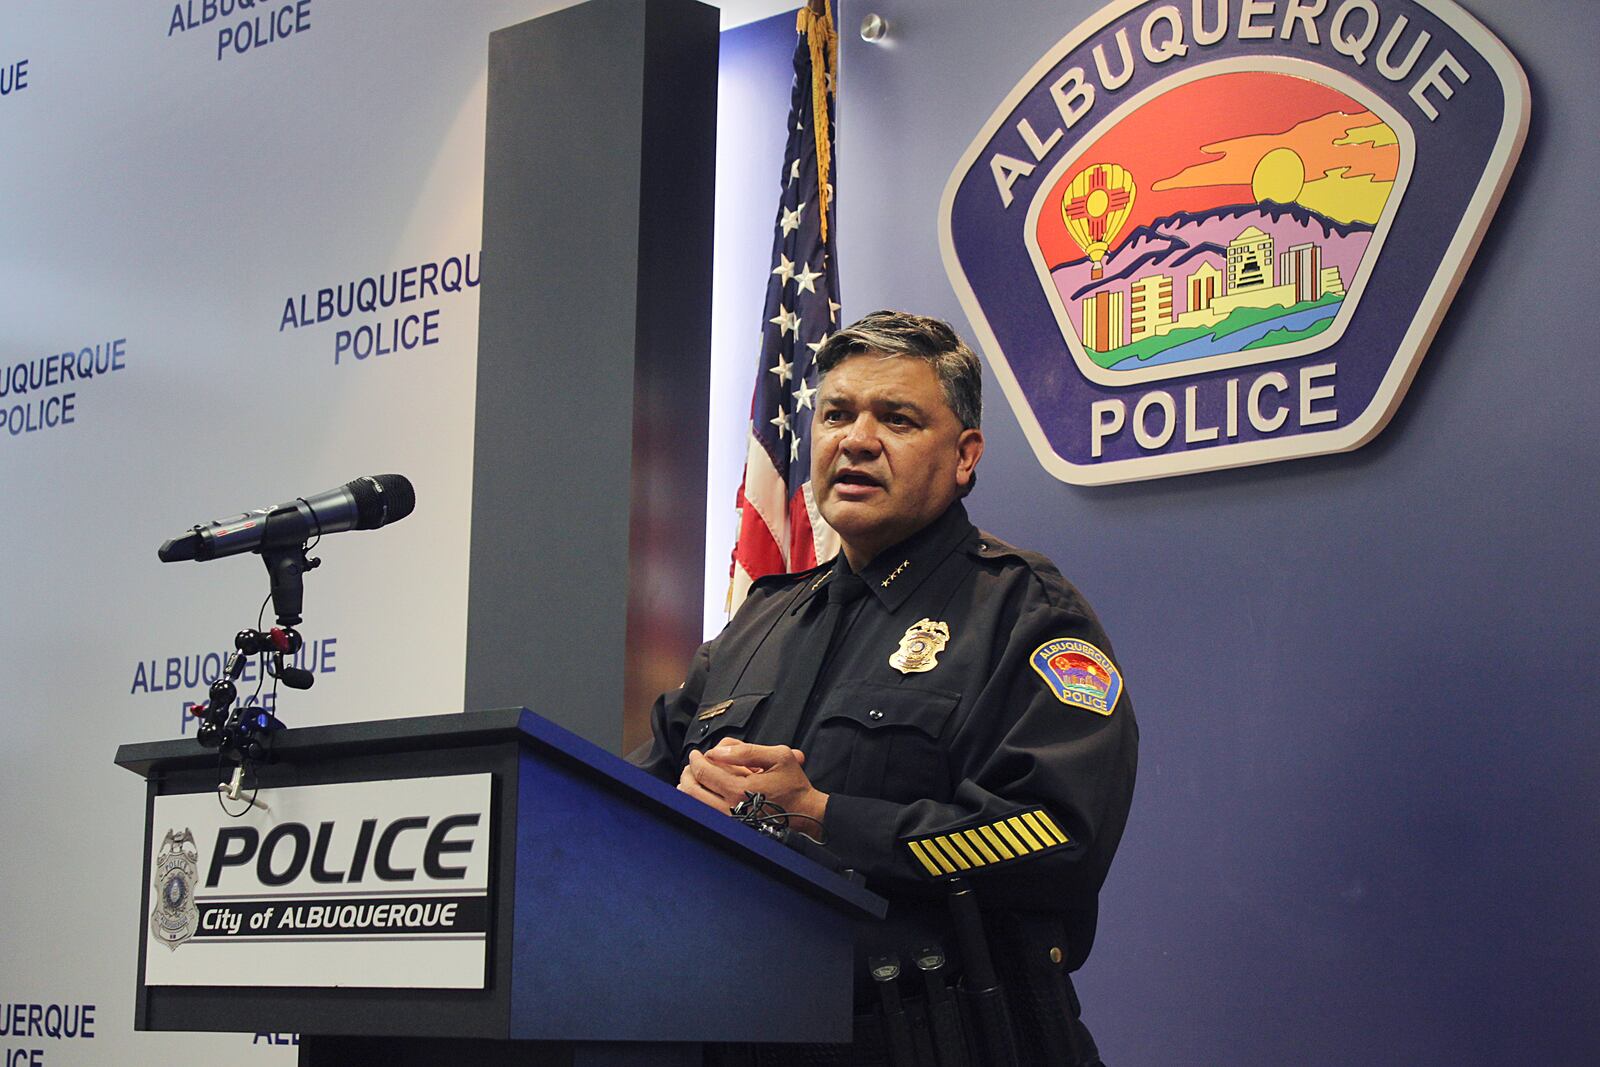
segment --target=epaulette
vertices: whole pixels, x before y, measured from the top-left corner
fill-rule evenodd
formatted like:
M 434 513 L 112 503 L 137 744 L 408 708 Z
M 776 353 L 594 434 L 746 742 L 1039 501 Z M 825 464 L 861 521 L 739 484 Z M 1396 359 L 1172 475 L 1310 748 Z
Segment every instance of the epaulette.
M 1089 618 L 1093 617 L 1075 586 L 1063 576 L 1052 560 L 1043 554 L 1012 545 L 980 529 L 975 540 L 969 542 L 967 550 L 973 557 L 993 562 L 1014 561 L 1027 569 L 1053 603 L 1060 608 Z
M 986 559 L 1015 558 L 1031 565 L 1036 561 L 1047 561 L 1046 557 L 1014 546 L 984 531 L 979 530 L 974 541 L 969 542 L 967 549 L 969 553 L 977 557 Z

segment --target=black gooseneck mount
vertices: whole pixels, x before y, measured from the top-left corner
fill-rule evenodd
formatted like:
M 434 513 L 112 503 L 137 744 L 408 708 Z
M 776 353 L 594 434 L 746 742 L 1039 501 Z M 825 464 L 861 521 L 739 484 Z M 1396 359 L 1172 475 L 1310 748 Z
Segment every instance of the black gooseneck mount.
M 210 687 L 207 702 L 192 705 L 189 712 L 200 720 L 196 739 L 204 746 L 218 749 L 221 760 L 235 764 L 230 782 L 218 784 L 218 791 L 230 800 L 246 800 L 249 804 L 265 807 L 251 797 L 242 796 L 242 783 L 248 768 L 271 760 L 272 734 L 284 727 L 274 712 L 249 701 L 238 703 L 237 682 L 251 656 L 260 656 L 262 673 L 291 689 L 304 690 L 313 686 L 316 677 L 308 670 L 293 665 L 292 659 L 305 645 L 295 626 L 302 622 L 303 574 L 318 567 L 322 560 L 307 556 L 307 544 L 273 545 L 270 535 L 273 517 L 268 517 L 267 547 L 258 549 L 269 576 L 271 600 L 278 625 L 264 632 L 250 627 L 235 633 L 233 653 L 228 657 L 222 674 Z

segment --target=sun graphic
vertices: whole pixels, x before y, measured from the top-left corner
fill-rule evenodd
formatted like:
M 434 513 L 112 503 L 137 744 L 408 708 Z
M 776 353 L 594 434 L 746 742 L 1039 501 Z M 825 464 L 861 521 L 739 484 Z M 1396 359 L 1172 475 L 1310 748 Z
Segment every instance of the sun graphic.
M 1251 181 L 1252 193 L 1259 202 L 1269 200 L 1284 204 L 1296 202 L 1305 183 L 1305 169 L 1303 159 L 1292 149 L 1280 147 L 1267 152 L 1256 165 Z

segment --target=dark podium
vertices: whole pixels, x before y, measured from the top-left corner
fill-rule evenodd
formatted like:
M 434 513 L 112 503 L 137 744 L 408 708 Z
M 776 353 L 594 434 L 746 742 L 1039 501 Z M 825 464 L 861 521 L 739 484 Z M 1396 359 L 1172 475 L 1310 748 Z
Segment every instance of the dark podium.
M 884 914 L 884 901 L 841 876 L 694 800 L 530 711 L 517 709 L 296 729 L 278 734 L 272 762 L 259 774 L 264 788 L 491 773 L 490 875 L 486 981 L 482 990 L 145 985 L 145 954 L 164 948 L 141 935 L 135 1018 L 136 1029 L 301 1033 L 301 1064 L 506 1064 L 610 1067 L 700 1063 L 703 1042 L 849 1041 L 854 924 Z M 219 778 L 217 754 L 188 740 L 122 745 L 115 762 L 147 779 L 141 932 L 151 912 L 152 818 L 157 796 L 215 792 Z

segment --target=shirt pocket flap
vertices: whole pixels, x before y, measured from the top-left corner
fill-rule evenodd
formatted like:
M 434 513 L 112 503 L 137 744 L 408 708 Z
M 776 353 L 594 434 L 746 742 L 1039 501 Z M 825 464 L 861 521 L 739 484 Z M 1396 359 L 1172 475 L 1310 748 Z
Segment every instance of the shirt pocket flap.
M 818 717 L 819 723 L 825 719 L 847 719 L 862 727 L 873 730 L 908 728 L 937 739 L 960 700 L 960 693 L 930 688 L 897 686 L 866 682 L 842 684 L 834 688 Z
M 745 693 L 730 698 L 701 705 L 689 725 L 685 740 L 685 748 L 704 747 L 704 743 L 725 735 L 743 736 L 745 728 L 754 712 L 770 696 L 770 692 Z

